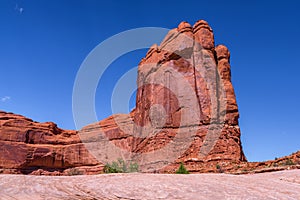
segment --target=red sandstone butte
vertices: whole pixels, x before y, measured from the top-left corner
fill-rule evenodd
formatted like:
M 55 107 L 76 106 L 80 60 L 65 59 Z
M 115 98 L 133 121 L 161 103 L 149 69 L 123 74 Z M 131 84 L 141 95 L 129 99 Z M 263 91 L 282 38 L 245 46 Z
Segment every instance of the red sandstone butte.
M 129 114 L 121 114 L 115 115 L 96 123 L 88 125 L 77 132 L 59 129 L 54 123 L 38 123 L 24 117 L 10 113 L 0 112 L 0 168 L 7 169 L 17 173 L 65 173 L 68 169 L 76 167 L 80 169 L 85 173 L 92 173 L 102 169 L 102 165 L 119 157 L 138 161 L 142 171 L 174 172 L 182 161 L 190 171 L 195 172 L 214 171 L 216 164 L 227 166 L 233 163 L 240 163 L 246 161 L 242 148 L 240 137 L 241 133 L 238 123 L 239 113 L 235 95 L 231 80 L 230 53 L 226 46 L 222 45 L 215 46 L 213 30 L 205 20 L 199 20 L 192 26 L 186 22 L 180 23 L 178 27 L 170 31 L 160 45 L 153 45 L 139 64 L 137 85 L 136 108 Z

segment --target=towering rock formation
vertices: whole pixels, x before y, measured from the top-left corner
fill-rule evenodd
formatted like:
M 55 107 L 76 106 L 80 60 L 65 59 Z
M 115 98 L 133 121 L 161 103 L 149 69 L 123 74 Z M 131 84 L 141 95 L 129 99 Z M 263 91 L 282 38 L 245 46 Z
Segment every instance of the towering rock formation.
M 0 167 L 31 171 L 40 168 L 49 171 L 56 169 L 63 171 L 72 167 L 89 166 L 99 169 L 100 164 L 115 160 L 120 157 L 124 159 L 138 162 L 142 171 L 174 171 L 180 162 L 184 162 L 190 171 L 200 172 L 216 170 L 216 164 L 224 166 L 224 170 L 233 163 L 246 161 L 241 145 L 238 121 L 239 114 L 231 79 L 229 59 L 231 54 L 223 44 L 215 47 L 213 31 L 206 21 L 200 20 L 193 27 L 186 22 L 180 23 L 178 27 L 170 31 L 160 45 L 153 45 L 139 64 L 137 85 L 136 108 L 129 114 L 119 114 L 87 126 L 78 132 L 61 130 L 52 123 L 39 124 L 23 117 L 6 113 L 0 111 Z
M 189 169 L 196 171 L 207 170 L 207 165 L 215 168 L 216 164 L 222 163 L 226 165 L 233 162 L 246 161 L 241 145 L 238 121 L 239 114 L 231 79 L 229 59 L 231 54 L 224 45 L 215 46 L 213 32 L 207 22 L 200 20 L 193 27 L 186 22 L 180 23 L 178 27 L 170 31 L 160 45 L 153 45 L 139 64 L 137 85 L 136 108 L 128 115 L 116 115 L 95 124 L 85 127 L 80 133 L 87 147 L 93 154 L 97 158 L 103 162 L 108 162 L 119 157 L 136 160 L 144 171 L 158 170 L 165 171 L 173 171 L 180 162 L 185 162 Z M 106 135 L 91 142 L 90 135 L 100 135 Z

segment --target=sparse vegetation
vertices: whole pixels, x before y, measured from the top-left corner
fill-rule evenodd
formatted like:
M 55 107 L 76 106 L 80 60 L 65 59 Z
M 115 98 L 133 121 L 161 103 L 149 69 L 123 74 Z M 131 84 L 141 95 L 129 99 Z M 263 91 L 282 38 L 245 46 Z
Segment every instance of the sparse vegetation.
M 278 167 L 278 164 L 277 163 L 273 163 L 273 167 Z
M 224 172 L 222 168 L 219 164 L 216 164 L 216 168 L 218 173 L 223 173 Z
M 239 165 L 238 165 L 234 168 L 238 169 L 243 168 Z
M 285 165 L 294 165 L 295 164 L 291 159 L 287 159 L 284 164 Z
M 129 173 L 138 172 L 138 165 L 139 164 L 131 162 L 127 163 L 122 159 L 120 158 L 116 161 L 111 162 L 113 163 L 107 163 L 104 168 L 104 173 Z
M 74 168 L 73 168 L 69 170 L 68 173 L 69 176 L 79 175 L 83 175 L 83 172 L 78 169 Z
M 189 172 L 185 167 L 183 163 L 181 161 L 181 163 L 177 171 L 176 170 L 176 174 L 189 174 Z

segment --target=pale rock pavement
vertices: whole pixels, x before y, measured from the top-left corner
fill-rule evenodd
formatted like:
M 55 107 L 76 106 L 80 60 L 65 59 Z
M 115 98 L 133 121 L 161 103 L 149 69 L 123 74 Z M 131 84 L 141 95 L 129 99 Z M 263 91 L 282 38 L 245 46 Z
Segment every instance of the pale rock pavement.
M 300 199 L 300 170 L 287 170 L 285 171 L 274 172 L 259 174 L 236 175 L 222 174 L 191 174 L 187 175 L 167 174 L 143 174 L 139 173 L 129 174 L 110 174 L 92 175 L 70 176 L 43 176 L 21 175 L 0 175 L 0 200 L 18 199 L 22 200 L 31 199 L 93 199 L 190 199 L 226 199 L 230 200 L 239 199 L 260 199 L 274 199 L 287 200 Z

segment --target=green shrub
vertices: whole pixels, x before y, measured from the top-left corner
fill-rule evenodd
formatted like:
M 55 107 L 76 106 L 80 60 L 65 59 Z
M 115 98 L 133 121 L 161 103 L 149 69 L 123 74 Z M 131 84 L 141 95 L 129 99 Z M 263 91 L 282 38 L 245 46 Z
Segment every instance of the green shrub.
M 120 158 L 116 161 L 111 162 L 113 163 L 107 163 L 104 168 L 104 173 L 127 173 L 138 172 L 138 165 L 139 164 L 131 162 L 127 163 L 122 159 Z
M 222 168 L 219 164 L 216 164 L 216 168 L 218 173 L 223 173 L 224 172 Z
M 138 165 L 139 164 L 135 163 L 130 162 L 129 167 L 129 172 L 138 172 Z
M 176 170 L 176 174 L 189 174 L 189 172 L 185 167 L 183 163 L 181 161 L 181 163 L 177 171 Z
M 294 165 L 294 163 L 291 159 L 287 159 L 285 162 L 285 165 Z

